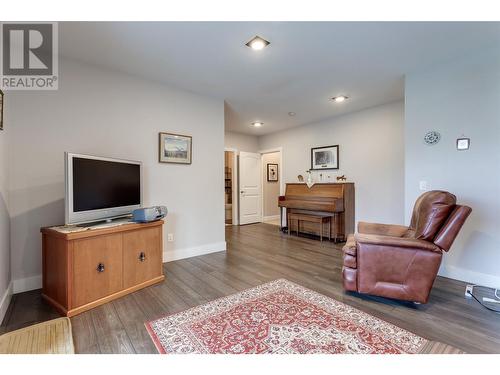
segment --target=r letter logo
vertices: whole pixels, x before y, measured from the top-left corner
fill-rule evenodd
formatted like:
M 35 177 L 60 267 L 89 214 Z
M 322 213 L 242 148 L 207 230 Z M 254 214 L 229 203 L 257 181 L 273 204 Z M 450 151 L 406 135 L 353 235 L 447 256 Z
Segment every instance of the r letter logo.
M 57 23 L 2 23 L 0 31 L 1 48 L 0 69 L 0 87 L 4 90 L 56 90 L 58 86 L 58 54 Z

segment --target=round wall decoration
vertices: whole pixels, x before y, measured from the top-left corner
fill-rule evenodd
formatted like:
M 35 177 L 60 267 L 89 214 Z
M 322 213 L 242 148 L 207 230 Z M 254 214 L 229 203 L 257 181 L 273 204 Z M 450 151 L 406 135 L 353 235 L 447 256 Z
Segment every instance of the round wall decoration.
M 440 133 L 436 131 L 429 131 L 425 134 L 424 138 L 424 142 L 428 145 L 434 145 L 436 144 L 440 141 L 441 137 Z

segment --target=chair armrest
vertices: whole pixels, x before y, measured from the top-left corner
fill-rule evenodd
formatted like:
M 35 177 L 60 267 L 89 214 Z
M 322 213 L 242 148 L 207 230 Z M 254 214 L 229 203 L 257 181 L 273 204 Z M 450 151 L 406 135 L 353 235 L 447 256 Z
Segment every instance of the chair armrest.
M 406 238 L 391 236 L 382 235 L 366 234 L 361 234 L 359 233 L 355 235 L 355 239 L 356 243 L 374 245 L 392 247 L 407 248 L 412 249 L 432 251 L 441 253 L 441 249 L 433 243 L 424 240 L 411 238 Z
M 388 236 L 401 237 L 408 231 L 408 227 L 400 225 L 396 225 L 375 223 L 359 222 L 358 225 L 358 233 L 367 234 L 371 234 Z

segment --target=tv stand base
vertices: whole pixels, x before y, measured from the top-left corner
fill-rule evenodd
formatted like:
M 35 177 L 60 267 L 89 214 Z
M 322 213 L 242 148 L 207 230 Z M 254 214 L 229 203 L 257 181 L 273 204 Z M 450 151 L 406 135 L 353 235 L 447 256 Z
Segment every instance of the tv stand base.
M 78 231 L 69 232 L 52 228 L 42 228 L 43 298 L 66 316 L 72 316 L 150 285 L 163 281 L 163 220 L 144 224 L 130 223 L 126 225 L 104 224 L 109 227 L 91 228 L 82 228 Z

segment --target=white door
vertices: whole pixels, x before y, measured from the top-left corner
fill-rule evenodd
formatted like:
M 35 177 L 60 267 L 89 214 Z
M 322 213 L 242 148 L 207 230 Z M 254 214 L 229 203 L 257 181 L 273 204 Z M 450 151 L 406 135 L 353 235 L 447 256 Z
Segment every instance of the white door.
M 240 205 L 239 207 L 240 217 L 239 224 L 248 224 L 262 221 L 262 195 L 261 183 L 262 179 L 261 172 L 261 155 L 256 153 L 240 152 L 239 163 L 239 198 Z

